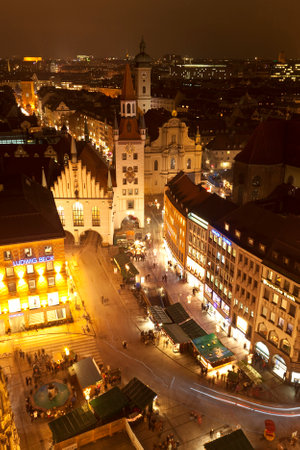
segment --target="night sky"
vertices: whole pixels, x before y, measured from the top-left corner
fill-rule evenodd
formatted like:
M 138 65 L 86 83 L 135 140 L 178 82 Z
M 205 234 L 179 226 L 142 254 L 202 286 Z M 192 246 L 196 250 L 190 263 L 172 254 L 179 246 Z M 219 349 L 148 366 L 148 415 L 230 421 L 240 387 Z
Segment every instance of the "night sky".
M 59 57 L 73 56 L 77 54 L 89 54 L 97 56 L 123 56 L 127 50 L 132 56 L 137 53 L 141 35 L 145 36 L 146 50 L 153 58 L 168 53 L 174 53 L 199 57 L 221 57 L 242 58 L 258 56 L 276 59 L 279 51 L 284 50 L 287 58 L 300 58 L 300 0 L 116 0 L 1 0 L 0 57 L 16 55 Z

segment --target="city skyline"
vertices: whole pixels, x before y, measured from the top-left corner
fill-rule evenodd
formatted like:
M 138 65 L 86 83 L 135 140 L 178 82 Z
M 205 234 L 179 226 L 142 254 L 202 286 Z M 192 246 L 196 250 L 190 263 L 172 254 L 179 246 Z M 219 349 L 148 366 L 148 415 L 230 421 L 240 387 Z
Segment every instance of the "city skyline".
M 296 20 L 300 11 L 300 5 L 294 0 L 289 5 L 289 9 L 283 7 L 279 0 L 262 4 L 258 0 L 242 2 L 231 0 L 221 4 L 196 2 L 192 0 L 187 0 L 184 4 L 167 0 L 163 2 L 154 1 L 143 3 L 142 7 L 136 0 L 132 0 L 125 6 L 118 0 L 110 4 L 99 5 L 96 0 L 89 0 L 83 4 L 79 0 L 60 2 L 53 0 L 50 7 L 34 0 L 30 10 L 19 0 L 17 10 L 9 2 L 2 6 L 2 15 L 6 18 L 1 29 L 0 52 L 2 57 L 14 55 L 37 55 L 45 57 L 64 57 L 80 54 L 87 54 L 99 57 L 132 55 L 138 53 L 138 44 L 143 34 L 147 46 L 146 51 L 154 58 L 166 53 L 174 53 L 196 57 L 233 58 L 259 57 L 276 59 L 279 52 L 284 50 L 288 58 L 300 58 L 300 51 L 296 45 L 300 38 Z

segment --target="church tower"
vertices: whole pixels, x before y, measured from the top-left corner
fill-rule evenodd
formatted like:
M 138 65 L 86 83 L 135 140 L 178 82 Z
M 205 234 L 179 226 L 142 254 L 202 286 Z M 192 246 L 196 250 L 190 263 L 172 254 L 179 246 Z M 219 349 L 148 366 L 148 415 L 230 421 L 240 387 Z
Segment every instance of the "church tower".
M 121 116 L 119 128 L 116 119 L 114 126 L 114 155 L 116 178 L 116 185 L 114 198 L 115 208 L 115 228 L 121 228 L 123 220 L 129 217 L 134 217 L 138 219 L 140 228 L 144 228 L 144 150 L 146 135 L 145 125 L 143 119 L 138 126 L 136 99 L 129 65 L 127 64 L 125 68 L 125 72 L 121 97 Z
M 151 57 L 145 53 L 145 43 L 143 37 L 140 44 L 140 52 L 135 58 L 135 85 L 136 89 L 137 101 L 138 112 L 142 112 L 144 115 L 151 107 Z

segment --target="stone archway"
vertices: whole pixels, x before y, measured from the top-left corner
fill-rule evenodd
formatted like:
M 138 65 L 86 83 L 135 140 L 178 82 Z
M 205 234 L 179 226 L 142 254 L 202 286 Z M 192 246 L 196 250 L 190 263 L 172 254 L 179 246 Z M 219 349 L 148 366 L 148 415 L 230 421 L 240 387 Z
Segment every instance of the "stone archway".
M 270 353 L 268 348 L 267 345 L 260 341 L 255 343 L 255 352 L 261 356 L 266 362 L 268 362 L 270 357 Z
M 70 232 L 66 230 L 65 231 L 65 244 L 66 248 L 68 246 L 74 246 L 75 242 L 75 240 L 74 235 Z
M 89 245 L 95 245 L 96 247 L 102 243 L 102 237 L 97 231 L 89 229 L 90 230 L 86 230 L 80 234 L 79 240 L 79 244 L 82 245 L 86 246 Z
M 283 379 L 285 379 L 287 372 L 287 365 L 285 361 L 280 355 L 276 354 L 275 354 L 272 359 L 273 365 L 273 372 L 278 376 Z

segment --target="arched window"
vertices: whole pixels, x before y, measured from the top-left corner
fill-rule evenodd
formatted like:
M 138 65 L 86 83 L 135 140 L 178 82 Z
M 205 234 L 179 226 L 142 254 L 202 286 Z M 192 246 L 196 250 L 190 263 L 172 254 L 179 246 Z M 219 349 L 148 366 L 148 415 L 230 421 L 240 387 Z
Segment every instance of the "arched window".
M 143 94 L 146 94 L 146 88 L 144 85 L 142 90 Z
M 131 112 L 131 107 L 130 103 L 127 103 L 127 113 L 130 114 Z
M 191 169 L 191 160 L 189 157 L 187 160 L 187 164 L 186 165 L 187 169 Z
M 83 205 L 79 202 L 75 202 L 73 206 L 73 225 L 76 226 L 84 226 Z
M 288 340 L 287 339 L 283 339 L 281 342 L 281 346 L 280 346 L 283 352 L 287 354 L 290 354 L 291 348 L 291 346 Z
M 265 324 L 264 323 L 260 323 L 258 327 L 258 330 L 259 334 L 266 338 L 267 336 L 267 328 Z
M 262 180 L 260 176 L 254 176 L 252 180 L 252 186 L 257 186 L 255 187 L 261 186 Z
M 157 171 L 158 169 L 158 162 L 156 159 L 154 162 L 154 171 Z
M 100 212 L 98 207 L 97 206 L 93 206 L 92 209 L 92 226 L 100 226 Z
M 62 206 L 58 206 L 57 209 L 59 217 L 63 226 L 65 226 L 65 221 L 64 208 Z
M 274 345 L 278 346 L 279 340 L 279 338 L 276 332 L 275 331 L 271 331 L 269 334 L 269 341 L 273 343 Z
M 125 114 L 125 105 L 123 102 L 122 109 L 123 114 Z
M 173 170 L 175 169 L 175 158 L 171 158 L 170 165 L 170 169 Z
M 133 102 L 132 107 L 132 113 L 135 114 L 135 105 Z

